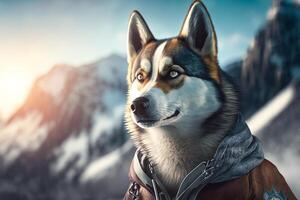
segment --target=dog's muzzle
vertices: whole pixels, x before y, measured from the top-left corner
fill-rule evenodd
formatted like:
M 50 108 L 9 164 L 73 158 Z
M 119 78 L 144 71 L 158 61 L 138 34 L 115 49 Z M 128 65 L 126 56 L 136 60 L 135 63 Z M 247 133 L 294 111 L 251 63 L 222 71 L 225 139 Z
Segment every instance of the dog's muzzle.
M 150 103 L 150 99 L 149 98 L 144 96 L 145 97 L 139 97 L 134 100 L 130 106 L 130 108 L 132 112 L 137 123 L 142 124 L 148 126 L 150 126 L 156 122 L 160 120 L 158 118 L 157 120 L 153 111 L 153 104 L 151 107 Z
M 130 106 L 131 111 L 133 115 L 132 117 L 133 117 L 136 123 L 143 128 L 148 127 L 146 128 L 155 126 L 160 125 L 160 126 L 168 124 L 174 120 L 178 119 L 180 114 L 180 109 L 175 107 L 173 113 L 166 114 L 166 116 L 160 116 L 159 112 L 162 110 L 157 110 L 157 106 L 149 96 L 142 96 L 144 97 L 139 97 L 132 101 L 132 103 Z

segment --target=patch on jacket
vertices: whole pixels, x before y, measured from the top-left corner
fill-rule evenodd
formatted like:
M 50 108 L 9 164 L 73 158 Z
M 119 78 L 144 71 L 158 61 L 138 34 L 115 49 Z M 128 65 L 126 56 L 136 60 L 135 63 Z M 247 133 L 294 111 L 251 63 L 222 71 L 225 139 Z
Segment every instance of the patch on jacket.
M 264 200 L 287 200 L 287 197 L 281 192 L 276 191 L 275 187 L 274 189 L 273 187 L 272 190 L 268 192 L 265 192 L 264 195 Z

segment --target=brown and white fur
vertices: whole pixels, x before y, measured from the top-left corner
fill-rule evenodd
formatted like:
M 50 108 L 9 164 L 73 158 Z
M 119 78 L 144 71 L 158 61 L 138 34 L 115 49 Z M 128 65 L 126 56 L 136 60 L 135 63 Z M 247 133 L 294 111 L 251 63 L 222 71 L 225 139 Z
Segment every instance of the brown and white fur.
M 177 37 L 161 40 L 155 39 L 142 16 L 137 11 L 133 12 L 130 18 L 128 30 L 128 98 L 126 114 L 126 123 L 129 131 L 138 148 L 146 155 L 154 165 L 154 169 L 159 178 L 171 194 L 175 195 L 184 176 L 202 161 L 211 159 L 214 154 L 219 143 L 234 124 L 239 108 L 237 94 L 233 86 L 219 66 L 217 58 L 217 43 L 216 34 L 209 14 L 202 2 L 195 1 L 190 8 L 180 32 Z M 147 98 L 146 103 L 135 105 L 135 100 L 141 97 Z M 138 115 L 136 110 L 138 106 Z

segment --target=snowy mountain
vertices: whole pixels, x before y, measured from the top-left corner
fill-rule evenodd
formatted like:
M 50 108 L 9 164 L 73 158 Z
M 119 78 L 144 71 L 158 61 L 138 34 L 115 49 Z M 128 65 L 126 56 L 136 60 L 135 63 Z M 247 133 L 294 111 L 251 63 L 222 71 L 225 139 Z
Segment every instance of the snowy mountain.
M 242 94 L 242 109 L 247 118 L 251 115 L 281 90 L 287 86 L 295 76 L 300 76 L 300 4 L 296 2 L 283 0 L 274 0 L 272 8 L 268 11 L 268 18 L 266 24 L 262 27 L 261 27 L 248 50 L 246 56 L 242 62 L 237 62 L 232 65 L 229 70 L 238 82 L 241 88 Z
M 37 198 L 64 199 L 73 199 L 73 188 L 83 187 L 80 180 L 81 176 L 90 165 L 100 157 L 107 155 L 123 145 L 127 145 L 127 151 L 133 149 L 133 145 L 125 143 L 127 139 L 123 124 L 124 106 L 126 98 L 126 84 L 125 79 L 127 68 L 126 60 L 116 55 L 112 55 L 97 62 L 77 68 L 65 65 L 54 66 L 50 71 L 35 82 L 24 104 L 6 123 L 0 130 L 0 198 L 4 195 L 17 193 Z M 69 187 L 69 193 L 64 190 Z M 83 199 L 77 194 L 77 199 Z M 38 196 L 43 194 L 43 198 Z

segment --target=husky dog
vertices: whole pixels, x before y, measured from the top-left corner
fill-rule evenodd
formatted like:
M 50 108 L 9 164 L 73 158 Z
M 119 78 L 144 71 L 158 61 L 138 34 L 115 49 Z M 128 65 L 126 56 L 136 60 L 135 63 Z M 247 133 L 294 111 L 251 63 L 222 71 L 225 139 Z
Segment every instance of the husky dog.
M 138 11 L 134 11 L 130 18 L 128 32 L 128 47 L 127 51 L 128 65 L 128 72 L 127 79 L 129 87 L 126 114 L 126 125 L 139 151 L 148 158 L 158 180 L 170 196 L 175 196 L 185 176 L 202 162 L 212 159 L 220 143 L 233 127 L 238 117 L 239 109 L 239 104 L 237 91 L 227 75 L 223 72 L 218 63 L 218 53 L 216 33 L 210 16 L 204 4 L 196 0 L 191 7 L 180 31 L 178 36 L 160 40 L 154 37 L 142 16 Z
M 187 16 L 178 37 L 162 40 L 156 40 L 141 15 L 136 11 L 131 15 L 128 39 L 128 57 L 129 69 L 127 78 L 129 87 L 128 98 L 128 109 L 126 113 L 127 125 L 138 148 L 145 152 L 154 163 L 156 171 L 160 179 L 170 191 L 176 191 L 184 176 L 199 163 L 212 157 L 218 145 L 228 130 L 233 126 L 238 110 L 237 95 L 235 89 L 219 66 L 217 58 L 217 40 L 215 31 L 209 15 L 204 6 L 195 5 L 194 9 Z

